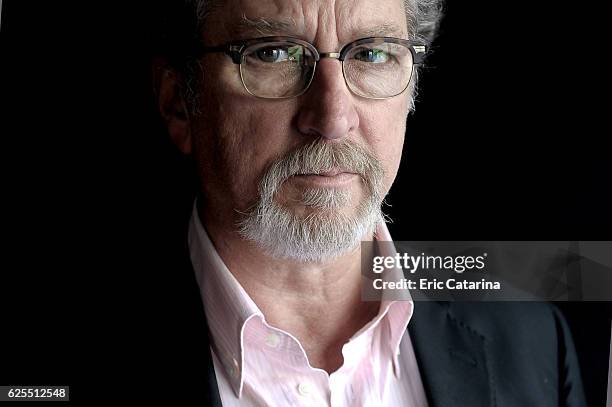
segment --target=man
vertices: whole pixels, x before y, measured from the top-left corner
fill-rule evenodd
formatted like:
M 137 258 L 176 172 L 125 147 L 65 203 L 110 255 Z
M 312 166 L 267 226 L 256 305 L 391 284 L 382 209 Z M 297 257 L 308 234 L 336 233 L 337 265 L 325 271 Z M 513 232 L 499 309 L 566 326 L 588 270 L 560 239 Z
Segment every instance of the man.
M 439 5 L 436 1 L 396 0 L 317 1 L 229 0 L 193 2 L 197 22 L 196 39 L 154 67 L 159 108 L 173 142 L 183 153 L 195 156 L 200 188 L 189 227 L 189 247 L 209 334 L 199 344 L 209 356 L 194 374 L 208 404 L 228 406 L 299 405 L 378 406 L 583 405 L 582 389 L 570 335 L 559 313 L 546 305 L 497 305 L 361 300 L 361 241 L 391 240 L 380 207 L 398 171 L 408 115 L 413 106 L 418 65 L 438 23 Z

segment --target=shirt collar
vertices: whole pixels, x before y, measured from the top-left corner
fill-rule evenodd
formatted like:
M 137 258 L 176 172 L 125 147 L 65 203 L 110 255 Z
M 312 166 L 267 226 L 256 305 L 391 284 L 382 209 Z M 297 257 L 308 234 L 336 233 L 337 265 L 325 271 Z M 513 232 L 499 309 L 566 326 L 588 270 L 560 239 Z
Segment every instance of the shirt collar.
M 244 382 L 244 331 L 250 319 L 259 318 L 265 325 L 265 319 L 262 312 L 229 270 L 217 252 L 200 220 L 195 202 L 189 226 L 188 239 L 192 263 L 200 289 L 211 338 L 213 349 L 228 375 L 229 381 L 235 394 L 240 397 Z M 414 310 L 414 304 L 408 291 L 401 301 L 388 299 L 384 291 L 378 316 L 351 337 L 355 338 L 365 331 L 374 328 L 380 323 L 386 323 L 389 330 L 389 351 L 393 358 L 394 373 L 398 378 L 400 372 L 398 359 L 400 343 Z M 376 228 L 375 241 L 393 242 L 385 223 L 381 222 Z M 395 256 L 394 244 L 381 245 L 381 254 L 388 256 Z M 385 273 L 386 278 L 400 279 L 401 268 Z
M 189 226 L 188 238 L 191 257 L 197 281 L 199 285 L 209 329 L 213 348 L 219 360 L 227 373 L 234 392 L 239 397 L 242 391 L 244 358 L 243 352 L 244 328 L 250 319 L 258 316 L 264 318 L 261 311 L 228 269 L 216 250 L 200 220 L 195 202 Z
M 414 312 L 414 302 L 408 290 L 384 290 L 382 293 L 380 315 L 387 314 L 387 321 L 390 331 L 390 340 L 388 343 L 390 347 L 390 354 L 393 355 L 393 365 L 395 377 L 400 378 L 399 350 L 401 341 L 406 332 L 408 324 Z M 376 230 L 375 237 L 375 242 L 384 242 L 386 243 L 376 245 L 380 255 L 388 257 L 395 257 L 397 251 L 385 222 L 380 222 Z M 384 281 L 398 281 L 404 278 L 403 269 L 396 267 L 383 274 Z

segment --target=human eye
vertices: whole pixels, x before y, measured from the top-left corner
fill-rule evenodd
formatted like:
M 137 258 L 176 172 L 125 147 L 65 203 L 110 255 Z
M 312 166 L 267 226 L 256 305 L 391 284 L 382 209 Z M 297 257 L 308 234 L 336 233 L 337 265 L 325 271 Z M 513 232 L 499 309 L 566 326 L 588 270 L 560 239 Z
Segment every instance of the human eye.
M 391 55 L 386 51 L 382 49 L 374 48 L 365 48 L 358 51 L 354 54 L 353 58 L 359 61 L 371 63 L 385 63 L 390 59 Z
M 263 62 L 270 63 L 275 63 L 287 61 L 289 56 L 288 49 L 287 47 L 279 46 L 267 46 L 269 47 L 264 47 L 257 50 L 256 55 L 259 60 Z

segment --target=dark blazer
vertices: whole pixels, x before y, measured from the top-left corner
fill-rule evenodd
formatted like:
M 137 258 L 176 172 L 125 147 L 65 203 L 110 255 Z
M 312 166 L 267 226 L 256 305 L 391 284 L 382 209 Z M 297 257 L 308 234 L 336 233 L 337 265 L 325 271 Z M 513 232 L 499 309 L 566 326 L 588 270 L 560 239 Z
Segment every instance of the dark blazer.
M 417 302 L 409 330 L 429 404 L 433 407 L 526 406 L 540 407 L 553 406 L 585 406 L 578 362 L 569 330 L 560 312 L 550 304 L 530 302 L 483 303 L 451 302 Z M 132 383 L 140 389 L 136 394 L 128 392 L 126 397 L 159 402 L 166 401 L 176 405 L 221 406 L 211 355 L 205 315 L 191 262 L 186 257 L 171 278 L 166 275 L 159 283 L 158 291 L 149 293 L 155 297 L 156 309 L 143 305 L 144 314 L 136 316 L 140 324 L 131 328 L 129 332 L 138 332 L 126 359 L 118 370 L 128 383 Z

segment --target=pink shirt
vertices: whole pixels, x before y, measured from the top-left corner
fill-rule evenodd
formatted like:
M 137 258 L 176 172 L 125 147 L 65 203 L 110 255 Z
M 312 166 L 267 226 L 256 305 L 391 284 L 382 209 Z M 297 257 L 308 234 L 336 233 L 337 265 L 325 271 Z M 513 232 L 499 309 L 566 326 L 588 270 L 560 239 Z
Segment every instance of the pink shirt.
M 194 204 L 189 230 L 189 243 L 192 261 L 202 296 L 211 338 L 214 367 L 223 407 L 242 406 L 401 406 L 427 407 L 427 402 L 407 328 L 414 309 L 414 301 L 382 301 L 378 315 L 352 336 L 342 349 L 344 364 L 331 374 L 310 365 L 306 353 L 298 340 L 289 333 L 269 325 L 258 307 L 227 268 L 215 249 L 200 221 Z M 387 226 L 381 223 L 377 230 L 377 240 L 391 241 Z

